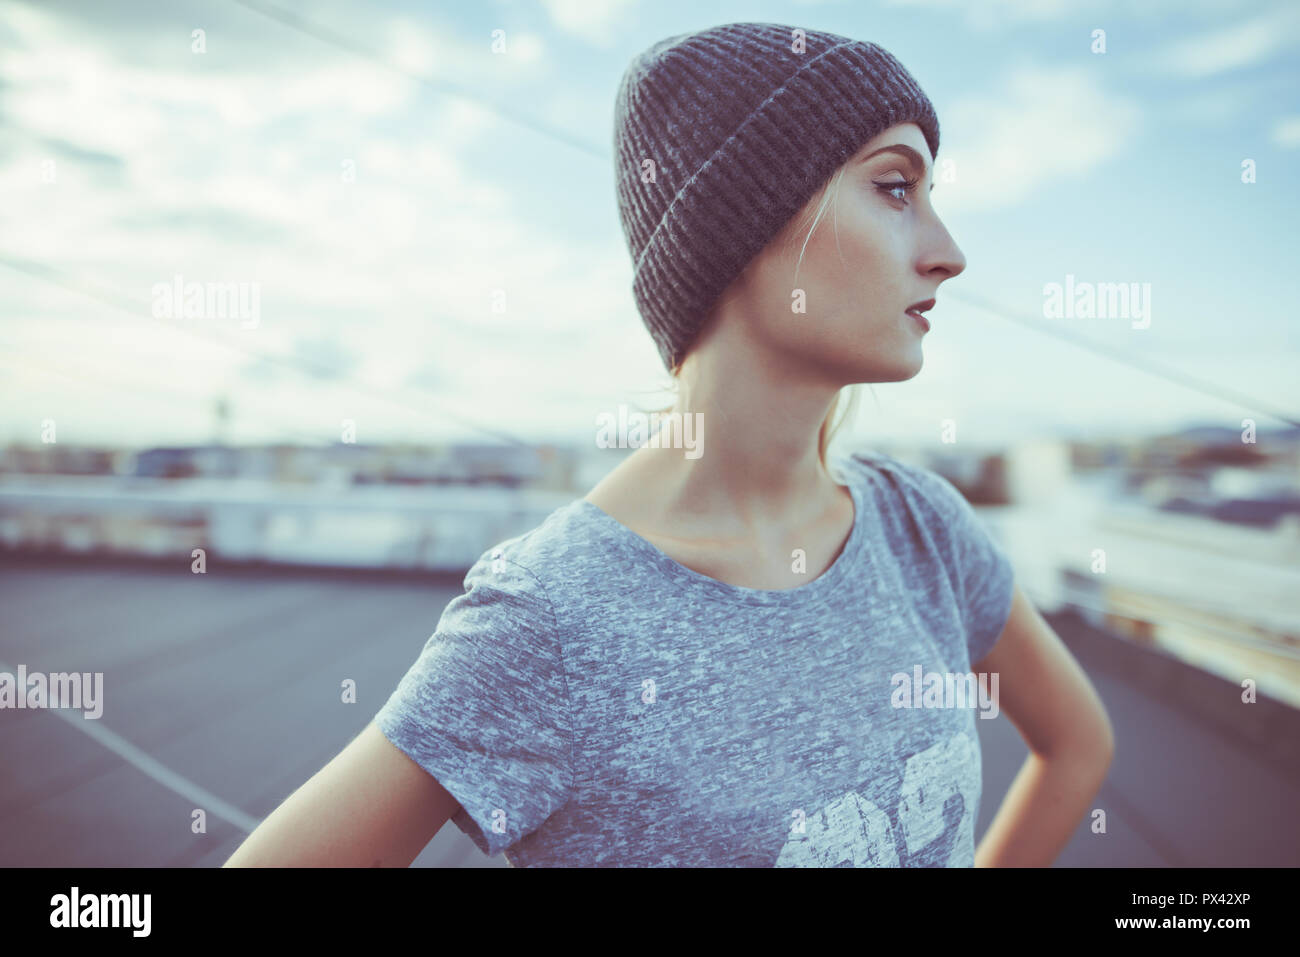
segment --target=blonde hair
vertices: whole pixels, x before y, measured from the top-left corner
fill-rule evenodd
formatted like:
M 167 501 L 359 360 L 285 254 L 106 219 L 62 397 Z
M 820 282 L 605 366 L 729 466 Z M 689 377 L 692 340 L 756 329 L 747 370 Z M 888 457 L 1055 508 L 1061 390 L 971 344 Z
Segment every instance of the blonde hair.
M 833 399 L 819 430 L 818 441 L 818 457 L 824 469 L 828 466 L 827 455 L 833 437 L 846 422 L 855 414 L 860 394 L 855 385 L 848 385 L 840 389 Z M 841 180 L 847 167 L 843 166 L 821 187 L 820 196 L 811 226 L 803 242 L 795 272 L 796 284 L 799 268 L 802 263 L 807 245 L 830 204 L 838 195 Z M 677 385 L 684 357 L 669 370 L 675 388 Z M 791 227 L 797 224 L 793 221 L 781 233 L 793 235 Z M 665 413 L 673 408 L 674 403 L 655 412 Z M 806 212 L 801 221 L 806 221 L 808 217 Z M 803 228 L 800 221 L 797 228 Z

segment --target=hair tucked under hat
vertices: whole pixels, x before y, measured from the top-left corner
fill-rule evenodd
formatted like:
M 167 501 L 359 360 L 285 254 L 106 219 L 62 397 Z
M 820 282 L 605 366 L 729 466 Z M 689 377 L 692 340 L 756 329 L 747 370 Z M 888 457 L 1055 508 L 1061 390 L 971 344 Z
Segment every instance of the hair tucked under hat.
M 938 122 L 929 99 L 902 65 L 879 45 L 824 32 L 771 23 L 733 23 L 662 39 L 631 60 L 616 95 L 614 147 L 620 217 L 633 262 L 635 301 L 667 368 L 679 363 L 717 298 L 838 167 L 876 135 L 897 123 L 914 122 L 921 127 L 933 157 L 939 146 Z

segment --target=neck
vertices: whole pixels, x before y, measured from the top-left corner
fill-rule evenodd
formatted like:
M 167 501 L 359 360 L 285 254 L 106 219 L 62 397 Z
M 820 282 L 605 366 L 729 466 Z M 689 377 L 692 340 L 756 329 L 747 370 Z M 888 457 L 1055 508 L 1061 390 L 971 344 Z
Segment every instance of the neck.
M 744 377 L 719 389 L 704 382 L 684 387 L 672 412 L 696 418 L 700 455 L 689 459 L 680 448 L 641 448 L 636 454 L 643 456 L 664 510 L 686 521 L 708 515 L 711 525 L 743 537 L 765 527 L 796 523 L 824 513 L 828 503 L 842 492 L 819 458 L 819 432 L 837 390 L 826 386 L 774 381 L 770 371 L 766 376 Z

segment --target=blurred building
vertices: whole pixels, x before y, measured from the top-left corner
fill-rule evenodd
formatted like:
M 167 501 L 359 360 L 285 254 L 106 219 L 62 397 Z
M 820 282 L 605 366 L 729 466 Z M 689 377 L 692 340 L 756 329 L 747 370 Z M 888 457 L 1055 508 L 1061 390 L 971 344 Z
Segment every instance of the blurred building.
M 922 445 L 879 447 L 880 451 L 939 472 L 969 499 L 992 536 L 1013 559 L 1019 584 L 1045 611 L 1076 609 L 1107 630 L 1228 677 L 1255 676 L 1278 698 L 1300 702 L 1300 449 L 1295 430 L 1268 433 L 1242 451 L 1239 433 L 1217 429 L 1157 437 L 1149 442 L 1034 440 L 1006 448 Z M 491 546 L 539 525 L 553 510 L 584 494 L 633 450 L 574 445 L 441 444 L 423 446 L 336 444 L 325 446 L 195 446 L 124 450 L 55 445 L 8 448 L 0 457 L 0 548 L 13 551 L 146 556 L 188 564 L 197 548 L 211 561 L 462 571 Z

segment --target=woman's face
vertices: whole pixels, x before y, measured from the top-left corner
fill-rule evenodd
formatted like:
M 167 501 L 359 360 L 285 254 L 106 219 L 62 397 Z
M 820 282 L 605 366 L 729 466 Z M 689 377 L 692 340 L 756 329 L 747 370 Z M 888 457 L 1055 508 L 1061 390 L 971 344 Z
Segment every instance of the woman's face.
M 965 259 L 931 205 L 932 168 L 929 147 L 916 123 L 894 125 L 871 140 L 844 166 L 839 189 L 803 248 L 822 196 L 817 193 L 729 287 L 723 298 L 718 322 L 742 324 L 765 365 L 782 365 L 794 374 L 804 367 L 828 376 L 834 385 L 908 380 L 921 369 L 924 325 L 904 311 L 914 304 L 935 297 L 941 282 L 964 271 Z

